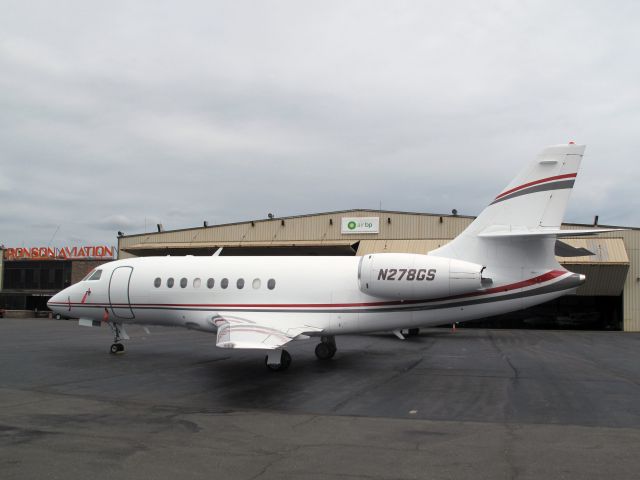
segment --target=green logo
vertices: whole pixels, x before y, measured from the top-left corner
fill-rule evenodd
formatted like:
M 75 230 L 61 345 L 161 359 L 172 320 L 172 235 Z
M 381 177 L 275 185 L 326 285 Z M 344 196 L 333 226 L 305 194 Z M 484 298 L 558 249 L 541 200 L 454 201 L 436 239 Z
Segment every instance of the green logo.
M 357 225 L 355 221 L 352 221 L 348 222 L 347 226 L 349 230 L 353 230 L 355 229 Z

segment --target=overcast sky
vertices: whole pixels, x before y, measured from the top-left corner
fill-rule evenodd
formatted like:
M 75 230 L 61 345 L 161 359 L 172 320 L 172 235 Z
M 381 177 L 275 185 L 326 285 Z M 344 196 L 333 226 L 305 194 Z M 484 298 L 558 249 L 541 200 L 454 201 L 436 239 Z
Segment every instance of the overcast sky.
M 565 220 L 589 223 L 597 213 L 602 224 L 640 226 L 640 3 L 636 1 L 320 1 L 47 1 L 0 1 L 0 243 L 10 246 L 116 244 L 116 232 L 140 233 L 160 222 L 168 229 L 263 218 L 356 208 L 446 213 L 455 207 L 461 214 L 476 215 L 542 147 L 572 140 L 588 146 Z

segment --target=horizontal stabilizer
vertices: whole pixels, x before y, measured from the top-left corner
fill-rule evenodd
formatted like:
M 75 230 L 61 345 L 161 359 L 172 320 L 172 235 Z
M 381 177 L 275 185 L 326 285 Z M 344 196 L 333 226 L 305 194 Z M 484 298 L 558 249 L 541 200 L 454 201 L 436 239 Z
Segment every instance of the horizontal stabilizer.
M 556 240 L 555 247 L 555 255 L 561 257 L 568 258 L 572 257 L 593 256 L 595 255 L 595 253 L 585 248 L 579 247 L 581 248 L 574 247 L 560 240 Z
M 478 237 L 485 238 L 504 238 L 527 237 L 533 237 L 540 238 L 586 236 L 604 233 L 625 230 L 620 228 L 610 229 L 588 229 L 572 230 L 550 229 L 531 229 L 524 227 L 517 227 L 513 226 L 509 229 L 503 229 L 493 226 L 478 234 Z

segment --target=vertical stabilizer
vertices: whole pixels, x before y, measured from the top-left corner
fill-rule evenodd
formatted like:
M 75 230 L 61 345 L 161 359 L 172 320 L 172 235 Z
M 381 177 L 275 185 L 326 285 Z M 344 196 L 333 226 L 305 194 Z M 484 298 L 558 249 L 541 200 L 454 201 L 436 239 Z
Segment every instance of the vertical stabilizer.
M 547 147 L 513 179 L 463 232 L 450 243 L 430 253 L 430 255 L 450 257 L 482 264 L 486 264 L 490 257 L 499 257 L 495 244 L 490 246 L 486 244 L 497 240 L 478 237 L 479 235 L 494 232 L 541 232 L 559 229 L 561 225 L 585 148 L 584 145 L 567 144 Z M 509 251 L 515 247 L 536 251 L 538 258 L 544 257 L 547 263 L 555 263 L 554 252 L 555 238 L 541 238 L 519 241 L 519 246 L 514 245 L 515 240 L 510 240 Z

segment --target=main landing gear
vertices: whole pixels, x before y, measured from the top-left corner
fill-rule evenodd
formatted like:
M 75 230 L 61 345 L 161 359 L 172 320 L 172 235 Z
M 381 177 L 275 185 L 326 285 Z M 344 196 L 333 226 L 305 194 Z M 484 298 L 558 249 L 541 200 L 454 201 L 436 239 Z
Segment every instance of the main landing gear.
M 108 323 L 112 330 L 114 334 L 114 342 L 110 348 L 110 354 L 116 354 L 121 353 L 125 351 L 125 347 L 121 342 L 122 339 L 128 339 L 128 337 L 124 331 L 124 330 L 118 323 L 109 322 Z
M 404 336 L 410 336 L 408 337 L 414 336 L 418 336 L 420 333 L 420 329 L 418 328 L 410 328 L 409 330 L 408 328 L 407 334 Z
M 290 366 L 291 362 L 291 355 L 285 350 L 271 350 L 265 358 L 265 364 L 268 369 L 272 371 L 284 371 Z
M 318 344 L 315 349 L 315 353 L 316 357 L 320 360 L 328 360 L 334 357 L 337 350 L 334 336 L 321 336 L 321 343 Z
M 272 371 L 284 371 L 291 365 L 291 355 L 285 350 L 274 349 L 276 350 L 270 350 L 268 354 L 265 358 L 265 364 L 268 369 Z M 334 357 L 337 350 L 334 336 L 321 336 L 321 342 L 315 347 L 315 354 L 319 360 L 328 360 Z

